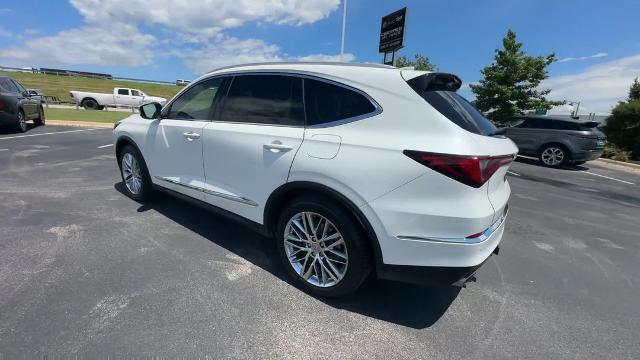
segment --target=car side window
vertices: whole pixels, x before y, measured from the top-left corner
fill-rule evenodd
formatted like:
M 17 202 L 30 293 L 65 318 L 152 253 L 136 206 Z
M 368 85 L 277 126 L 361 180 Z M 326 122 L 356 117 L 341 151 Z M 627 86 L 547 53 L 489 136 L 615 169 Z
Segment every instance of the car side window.
M 220 121 L 261 124 L 304 126 L 304 110 L 302 98 L 302 79 L 299 77 L 279 75 L 237 75 L 233 79 L 226 97 L 220 115 Z
M 24 93 L 26 90 L 22 85 L 15 81 L 13 81 L 15 87 L 16 87 L 18 92 L 20 93 Z
M 136 90 L 131 90 L 131 95 L 134 96 L 142 96 L 140 92 Z
M 211 120 L 211 112 L 214 102 L 219 95 L 219 91 L 224 81 L 224 78 L 213 78 L 201 82 L 193 86 L 183 93 L 172 103 L 169 111 L 167 117 L 171 119 L 186 120 Z
M 331 122 L 368 114 L 375 111 L 375 107 L 367 97 L 357 92 L 341 86 L 322 81 L 310 79 L 304 79 L 305 93 L 305 99 L 307 123 L 308 126 Z
M 129 95 L 129 89 L 118 89 L 118 95 Z
M 13 93 L 17 91 L 11 80 L 6 78 L 0 78 L 0 91 L 5 92 Z

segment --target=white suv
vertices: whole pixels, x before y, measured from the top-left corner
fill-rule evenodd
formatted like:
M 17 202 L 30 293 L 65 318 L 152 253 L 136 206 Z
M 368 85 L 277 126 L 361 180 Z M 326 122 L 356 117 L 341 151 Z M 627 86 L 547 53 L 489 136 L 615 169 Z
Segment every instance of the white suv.
M 163 107 L 156 103 L 142 105 L 140 113 L 117 123 L 113 133 L 118 162 L 127 194 L 135 200 L 147 200 L 155 188 L 214 207 L 245 220 L 276 240 L 278 252 L 288 273 L 303 289 L 320 296 L 339 296 L 356 290 L 371 271 L 381 278 L 422 283 L 463 284 L 497 248 L 502 236 L 510 191 L 505 175 L 518 149 L 510 139 L 494 135 L 495 127 L 456 92 L 462 83 L 456 75 L 405 70 L 386 66 L 318 63 L 271 63 L 228 67 L 208 73 L 185 88 Z

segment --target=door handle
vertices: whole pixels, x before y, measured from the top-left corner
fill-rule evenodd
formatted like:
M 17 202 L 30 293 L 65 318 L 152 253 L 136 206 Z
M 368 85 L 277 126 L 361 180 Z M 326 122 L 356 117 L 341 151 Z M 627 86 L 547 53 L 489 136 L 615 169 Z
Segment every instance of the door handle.
M 268 144 L 264 144 L 263 147 L 266 150 L 268 150 L 274 153 L 281 152 L 287 152 L 293 149 L 291 146 L 285 145 L 278 141 L 273 142 Z
M 189 140 L 190 141 L 194 141 L 192 140 L 198 139 L 200 138 L 200 134 L 192 132 L 186 132 L 182 134 L 185 135 L 183 136 Z

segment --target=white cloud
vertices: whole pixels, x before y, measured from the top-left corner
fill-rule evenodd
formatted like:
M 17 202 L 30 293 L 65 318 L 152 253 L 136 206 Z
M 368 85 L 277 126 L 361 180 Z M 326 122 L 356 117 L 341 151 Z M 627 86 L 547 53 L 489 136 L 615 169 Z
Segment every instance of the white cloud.
M 315 22 L 325 18 L 339 6 L 341 0 L 105 0 L 69 0 L 82 16 L 85 24 L 81 27 L 65 30 L 53 35 L 27 39 L 22 46 L 0 49 L 0 58 L 5 62 L 28 65 L 45 64 L 73 65 L 78 64 L 140 66 L 152 63 L 154 59 L 171 57 L 183 60 L 186 66 L 199 74 L 224 65 L 250 62 L 273 61 L 298 59 L 281 53 L 278 46 L 259 39 L 240 39 L 228 36 L 225 31 L 250 22 L 297 26 Z M 303 58 L 311 60 L 335 60 L 336 56 L 317 54 Z M 138 29 L 162 35 L 152 36 Z M 353 56 L 348 54 L 347 61 L 353 60 Z M 27 33 L 34 35 L 34 31 L 30 29 Z M 5 31 L 4 36 L 14 35 Z M 0 27 L 0 36 L 4 35 Z
M 22 47 L 6 48 L 0 52 L 0 58 L 8 59 L 14 62 L 21 62 L 25 65 L 36 65 L 33 63 L 60 64 L 84 64 L 138 66 L 149 64 L 152 54 L 149 49 L 156 37 L 138 32 L 134 26 L 123 24 L 112 24 L 119 30 L 118 34 L 110 29 L 89 26 L 63 31 L 51 36 L 42 37 L 27 41 Z M 121 36 L 123 32 L 127 36 Z
M 623 100 L 628 96 L 628 90 L 634 78 L 640 75 L 640 54 L 622 58 L 605 63 L 591 66 L 584 71 L 576 74 L 556 76 L 550 77 L 541 84 L 541 88 L 552 88 L 549 98 L 557 100 L 581 101 L 580 113 L 587 113 L 594 112 L 598 114 L 609 114 L 612 108 L 618 101 Z M 553 112 L 567 112 L 566 107 L 555 108 Z
M 341 56 L 339 54 L 335 55 L 319 54 L 315 54 L 304 56 L 299 57 L 294 60 L 300 61 L 317 62 L 340 62 L 338 61 L 350 62 L 355 60 L 355 56 L 350 53 L 345 53 L 341 61 Z
M 561 63 L 573 61 L 579 61 L 592 59 L 597 58 L 607 57 L 608 53 L 604 52 L 600 52 L 595 54 L 586 56 L 576 57 L 568 57 L 560 59 L 556 62 Z
M 338 8 L 340 0 L 203 0 L 197 1 L 185 0 L 70 0 L 71 4 L 77 9 L 87 22 L 98 24 L 111 24 L 114 20 L 121 21 L 159 25 L 188 33 L 214 35 L 223 30 L 240 26 L 247 22 L 258 21 L 287 25 L 301 25 L 315 22 L 327 17 L 330 13 Z
M 304 56 L 291 56 L 281 53 L 277 45 L 271 44 L 259 39 L 240 39 L 232 37 L 218 36 L 215 41 L 205 47 L 192 49 L 182 49 L 174 51 L 169 55 L 183 59 L 186 65 L 195 72 L 201 74 L 225 66 L 237 64 L 263 62 L 294 61 L 340 61 L 340 55 L 315 54 Z M 355 59 L 354 54 L 346 53 L 344 56 L 344 61 L 349 62 Z
M 217 68 L 233 64 L 259 62 L 272 61 L 281 61 L 278 46 L 266 42 L 258 39 L 239 39 L 231 37 L 226 37 L 218 39 L 209 45 L 200 48 L 179 50 L 173 52 L 173 55 L 184 60 L 185 64 L 196 73 L 201 74 Z

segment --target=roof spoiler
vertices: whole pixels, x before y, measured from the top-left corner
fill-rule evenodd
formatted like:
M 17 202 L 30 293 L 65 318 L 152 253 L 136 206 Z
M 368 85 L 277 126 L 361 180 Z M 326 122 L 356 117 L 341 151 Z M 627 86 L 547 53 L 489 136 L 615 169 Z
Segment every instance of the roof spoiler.
M 455 92 L 461 87 L 462 83 L 461 79 L 456 75 L 448 73 L 427 73 L 408 80 L 407 82 L 416 92 L 421 93 L 431 91 L 450 91 Z

